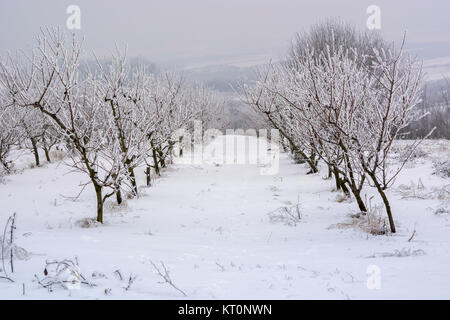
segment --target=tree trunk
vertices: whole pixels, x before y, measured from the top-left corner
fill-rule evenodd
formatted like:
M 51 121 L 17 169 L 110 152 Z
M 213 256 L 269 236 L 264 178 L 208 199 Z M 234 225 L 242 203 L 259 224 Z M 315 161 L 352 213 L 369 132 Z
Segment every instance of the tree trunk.
M 93 181 L 94 187 L 96 193 L 97 203 L 97 221 L 101 223 L 103 223 L 103 204 L 102 191 L 102 187 L 97 184 L 97 183 Z
M 340 190 L 341 188 L 342 182 L 340 181 L 339 172 L 336 166 L 334 165 L 333 164 L 332 169 L 334 174 L 336 187 L 336 190 Z
M 361 193 L 360 195 L 361 190 L 358 190 L 355 186 L 350 183 L 349 184 L 350 188 L 357 202 L 359 209 L 363 212 L 367 212 L 367 209 L 361 197 Z M 342 187 L 342 184 L 341 185 Z
M 174 144 L 169 142 L 168 155 L 168 162 L 169 164 L 173 164 L 173 146 Z
M 344 181 L 342 181 L 339 177 L 339 184 L 343 191 L 346 195 L 350 195 L 350 191 L 348 189 Z
M 119 186 L 116 191 L 116 196 L 117 204 L 119 205 L 121 204 L 123 200 L 122 201 L 122 196 L 121 191 Z
M 357 191 L 354 195 L 356 199 L 359 209 L 363 212 L 367 212 L 367 209 L 361 197 L 360 192 L 361 191 Z
M 49 150 L 45 145 L 43 148 L 45 155 L 46 159 L 50 164 L 51 160 L 50 155 L 49 153 Z
M 183 155 L 183 146 L 182 141 L 183 143 L 183 138 L 181 135 L 179 138 L 179 157 L 182 157 Z
M 374 183 L 376 187 L 376 188 L 380 195 L 382 199 L 386 209 L 386 213 L 387 213 L 390 226 L 390 229 L 392 233 L 396 233 L 396 230 L 394 222 L 390 205 L 386 195 L 383 189 L 380 184 L 376 178 L 374 174 L 369 173 L 369 175 Z
M 162 153 L 163 152 L 159 152 L 159 157 L 161 165 L 162 168 L 166 168 L 166 163 Z
M 159 177 L 160 175 L 160 173 L 158 163 L 158 158 L 156 149 L 154 145 L 153 140 L 150 140 L 150 142 L 152 149 L 152 154 L 154 166 L 155 172 Z
M 146 175 L 146 182 L 147 186 L 151 186 L 151 170 L 150 166 L 147 166 L 145 173 Z
M 34 138 L 30 138 L 32 145 L 34 155 L 35 159 L 36 166 L 40 166 L 40 162 L 39 155 L 37 147 L 37 143 L 35 139 Z
M 360 183 L 358 188 L 354 178 L 353 170 L 347 151 L 347 149 L 344 144 L 340 140 L 339 145 L 342 149 L 344 152 L 344 160 L 348 169 L 349 179 L 347 178 L 344 180 L 346 181 L 340 180 L 344 182 L 348 182 L 350 188 L 355 197 L 356 200 L 359 208 L 362 212 L 367 212 L 367 209 L 362 199 L 360 194 L 364 184 L 365 179 L 365 175 L 361 177 Z M 342 183 L 341 186 L 343 185 Z
M 138 190 L 137 186 L 136 179 L 134 172 L 134 169 L 131 167 L 129 167 L 128 170 L 130 178 L 130 183 L 131 183 L 134 195 L 138 196 Z
M 318 171 L 318 162 L 315 156 L 315 153 L 311 153 L 310 157 L 307 160 L 308 163 L 310 167 L 310 169 L 307 173 L 307 174 L 311 174 L 319 172 Z
M 7 161 L 2 159 L 1 161 L 2 165 L 4 168 L 6 172 L 6 173 L 10 173 L 10 169 L 7 162 L 5 162 Z
M 43 148 L 47 162 L 51 163 L 50 155 L 49 155 L 51 147 L 47 147 L 45 136 L 42 138 Z
M 160 174 L 158 162 L 156 150 L 154 148 L 153 150 L 153 158 L 155 173 L 159 176 Z

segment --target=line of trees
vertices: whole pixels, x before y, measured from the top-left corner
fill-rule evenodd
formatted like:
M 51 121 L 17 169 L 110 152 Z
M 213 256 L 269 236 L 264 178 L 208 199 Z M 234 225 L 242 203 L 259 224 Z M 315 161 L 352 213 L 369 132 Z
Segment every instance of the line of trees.
M 444 78 L 440 80 L 426 83 L 422 93 L 422 100 L 416 108 L 425 116 L 418 121 L 412 123 L 402 130 L 400 139 L 420 139 L 428 135 L 431 130 L 435 128 L 431 135 L 429 135 L 429 139 L 450 139 L 450 79 Z
M 138 185 L 136 179 L 136 168 L 145 166 L 147 185 L 151 185 L 151 174 L 159 174 L 161 167 L 165 167 L 170 160 L 171 152 L 178 141 L 174 137 L 176 130 L 183 128 L 190 130 L 192 119 L 201 120 L 205 129 L 222 103 L 212 91 L 203 87 L 186 83 L 180 75 L 166 73 L 155 75 L 148 71 L 144 65 L 129 65 L 125 56 L 117 50 L 108 63 L 97 61 L 96 65 L 82 65 L 82 42 L 73 35 L 69 36 L 58 29 L 46 28 L 37 38 L 37 45 L 30 54 L 7 55 L 0 62 L 0 159 L 3 171 L 8 172 L 12 169 L 8 155 L 17 146 L 30 148 L 35 155 L 36 165 L 40 164 L 38 149 L 42 149 L 50 162 L 50 149 L 56 145 L 64 145 L 71 160 L 72 167 L 86 174 L 97 198 L 97 221 L 103 222 L 103 207 L 106 200 L 115 194 L 118 203 L 122 203 L 122 191 L 125 190 L 133 197 L 138 195 Z
M 392 146 L 400 131 L 422 116 L 415 110 L 421 98 L 422 78 L 421 61 L 403 52 L 404 42 L 399 49 L 387 44 L 376 33 L 359 31 L 344 23 L 337 21 L 329 21 L 313 26 L 310 32 L 298 36 L 294 42 L 285 62 L 271 66 L 260 72 L 259 80 L 251 85 L 244 85 L 245 102 L 265 117 L 268 124 L 280 131 L 285 146 L 299 162 L 306 162 L 310 169 L 309 173 L 318 173 L 319 159 L 328 166 L 329 177 L 334 176 L 337 189 L 354 196 L 361 212 L 368 211 L 361 195 L 363 187 L 370 186 L 377 190 L 384 204 L 392 233 L 396 232 L 392 211 L 386 192 L 420 141 L 416 141 L 406 148 L 402 163 L 393 164 L 390 157 Z

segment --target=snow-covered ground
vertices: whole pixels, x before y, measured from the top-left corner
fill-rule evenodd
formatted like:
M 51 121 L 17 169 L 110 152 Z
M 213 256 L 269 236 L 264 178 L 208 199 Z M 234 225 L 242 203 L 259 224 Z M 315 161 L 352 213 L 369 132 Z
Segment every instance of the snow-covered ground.
M 75 197 L 81 189 L 77 184 L 86 182 L 85 177 L 61 163 L 48 164 L 6 177 L 0 185 L 0 227 L 11 213 L 17 212 L 16 244 L 26 250 L 14 264 L 13 283 L 0 279 L 0 299 L 59 299 L 63 298 L 92 299 L 182 299 L 184 294 L 162 281 L 151 262 L 161 268 L 161 260 L 167 268 L 174 285 L 186 293 L 188 299 L 341 299 L 450 298 L 450 248 L 449 179 L 432 174 L 432 159 L 449 159 L 450 143 L 446 141 L 427 141 L 412 163 L 408 164 L 389 193 L 398 230 L 395 235 L 373 235 L 360 228 L 361 220 L 350 216 L 358 212 L 355 202 L 342 199 L 334 189 L 334 181 L 324 179 L 326 172 L 324 166 L 319 174 L 307 175 L 304 165 L 294 164 L 285 153 L 281 153 L 279 174 L 262 176 L 256 165 L 178 164 L 166 169 L 151 189 L 144 187 L 144 173 L 139 171 L 141 190 L 139 199 L 128 200 L 124 206 L 118 207 L 111 201 L 107 206 L 104 225 L 82 228 L 77 221 L 95 216 L 95 200 L 90 185 L 75 202 L 67 197 Z M 35 278 L 44 279 L 45 261 L 68 259 L 75 261 L 75 256 L 82 274 L 96 287 L 74 286 L 69 290 L 55 287 L 51 293 L 39 285 Z M 301 219 L 287 219 L 283 207 L 295 214 L 297 202 Z M 381 200 L 373 193 L 368 193 L 366 200 L 375 195 L 371 202 L 373 208 Z M 135 279 L 127 289 L 129 276 Z M 214 142 L 221 144 L 222 137 Z

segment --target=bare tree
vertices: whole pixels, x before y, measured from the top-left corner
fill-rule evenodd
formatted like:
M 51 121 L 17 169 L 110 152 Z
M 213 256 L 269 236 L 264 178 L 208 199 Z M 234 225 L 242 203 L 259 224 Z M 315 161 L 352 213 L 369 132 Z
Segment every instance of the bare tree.
M 81 43 L 76 40 L 74 35 L 68 43 L 63 33 L 57 29 L 44 29 L 38 39 L 38 44 L 32 56 L 21 59 L 9 56 L 6 62 L 1 64 L 3 76 L 0 80 L 8 92 L 9 105 L 20 108 L 26 108 L 39 111 L 50 119 L 61 135 L 65 137 L 76 154 L 72 159 L 74 168 L 86 173 L 89 177 L 95 191 L 97 200 L 97 220 L 103 223 L 103 203 L 112 193 L 103 194 L 103 189 L 114 186 L 114 173 L 121 169 L 120 165 L 108 154 L 104 152 L 106 144 L 114 144 L 108 137 L 108 129 L 99 130 L 102 124 L 103 118 L 95 96 L 95 87 L 85 87 L 86 82 L 78 77 L 78 66 L 81 53 Z
M 147 72 L 143 66 L 135 65 L 130 68 L 124 55 L 114 54 L 110 63 L 104 64 L 97 61 L 96 68 L 80 67 L 82 44 L 74 35 L 69 39 L 59 29 L 44 29 L 38 37 L 38 43 L 31 55 L 9 55 L 0 63 L 1 121 L 11 121 L 1 132 L 1 160 L 6 169 L 9 164 L 7 158 L 10 149 L 16 141 L 16 132 L 24 132 L 23 137 L 31 142 L 31 147 L 36 159 L 36 165 L 40 164 L 38 148 L 43 148 L 48 161 L 50 148 L 60 141 L 65 141 L 72 167 L 86 174 L 95 191 L 97 202 L 97 221 L 103 222 L 103 207 L 105 200 L 115 194 L 118 202 L 122 201 L 121 189 L 127 185 L 134 196 L 139 193 L 134 170 L 145 162 L 147 179 L 149 185 L 151 169 L 149 159 L 153 160 L 152 168 L 158 174 L 161 167 L 165 167 L 173 146 L 179 142 L 173 139 L 174 133 L 180 128 L 192 129 L 192 120 L 197 119 L 206 124 L 212 119 L 219 103 L 212 92 L 201 86 L 187 84 L 180 76 L 168 73 L 156 76 Z M 11 118 L 16 119 L 21 128 L 15 130 Z
M 399 50 L 374 47 L 372 56 L 358 52 L 359 47 L 347 48 L 348 44 L 336 46 L 333 35 L 330 39 L 324 37 L 326 49 L 319 52 L 312 46 L 303 50 L 300 55 L 295 56 L 295 65 L 285 63 L 271 67 L 255 85 L 246 87 L 246 101 L 268 117 L 269 122 L 285 136 L 291 144 L 301 146 L 301 150 L 311 149 L 310 154 L 318 157 L 326 163 L 335 175 L 337 183 L 344 191 L 348 187 L 355 197 L 361 211 L 367 211 L 361 196 L 362 190 L 367 183 L 376 188 L 384 203 L 392 232 L 396 231 L 391 209 L 385 191 L 392 183 L 420 141 L 414 143 L 407 147 L 403 162 L 396 166 L 390 166 L 390 150 L 401 129 L 420 117 L 415 108 L 420 100 L 422 74 L 420 61 L 403 53 L 403 43 Z M 331 41 L 331 45 L 326 45 L 327 41 Z
M 17 145 L 20 139 L 19 120 L 19 115 L 10 107 L 5 107 L 5 103 L 0 105 L 0 176 L 1 178 L 2 172 L 7 174 L 11 172 L 11 165 L 10 154 L 14 146 Z
M 121 56 L 120 53 L 113 55 L 111 63 L 107 71 L 99 62 L 98 67 L 101 75 L 93 80 L 99 82 L 99 88 L 98 97 L 99 101 L 103 101 L 103 107 L 108 114 L 115 132 L 116 139 L 119 145 L 120 155 L 123 166 L 126 170 L 127 179 L 130 183 L 130 187 L 133 195 L 138 195 L 138 189 L 135 174 L 135 168 L 144 162 L 146 154 L 150 148 L 146 139 L 153 128 L 155 123 L 153 114 L 146 111 L 146 105 L 148 102 L 146 95 L 146 87 L 149 81 L 149 76 L 143 66 L 137 66 L 134 70 L 130 70 L 127 65 L 125 55 Z M 116 191 L 118 203 L 122 202 L 120 194 L 120 182 L 116 186 Z

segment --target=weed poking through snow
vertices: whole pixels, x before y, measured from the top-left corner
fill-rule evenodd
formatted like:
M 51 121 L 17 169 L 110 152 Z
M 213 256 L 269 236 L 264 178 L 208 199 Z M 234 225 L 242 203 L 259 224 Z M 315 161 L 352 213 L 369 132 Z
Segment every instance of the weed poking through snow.
M 273 211 L 268 213 L 271 222 L 274 223 L 283 223 L 286 225 L 291 226 L 295 226 L 301 221 L 302 217 L 301 211 L 300 208 L 299 197 L 297 200 L 297 204 L 294 205 L 289 207 L 288 206 L 284 206 L 277 209 Z

